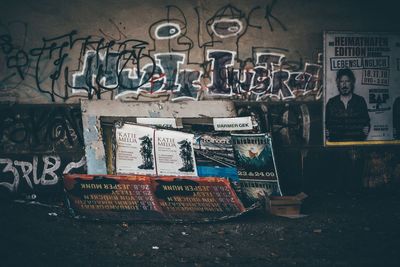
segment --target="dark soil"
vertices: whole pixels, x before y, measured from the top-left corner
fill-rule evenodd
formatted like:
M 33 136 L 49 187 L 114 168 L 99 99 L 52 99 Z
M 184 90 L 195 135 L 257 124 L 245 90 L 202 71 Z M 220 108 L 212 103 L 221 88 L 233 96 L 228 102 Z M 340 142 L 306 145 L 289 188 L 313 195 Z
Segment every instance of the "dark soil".
M 104 222 L 80 221 L 70 217 L 63 207 L 62 203 L 56 203 L 59 207 L 49 207 L 6 200 L 1 200 L 0 235 L 0 266 L 400 266 L 400 193 L 392 191 L 367 191 L 355 194 L 312 193 L 303 203 L 302 211 L 307 217 L 295 219 L 273 216 L 261 210 L 254 211 L 239 218 L 226 222 L 189 224 Z

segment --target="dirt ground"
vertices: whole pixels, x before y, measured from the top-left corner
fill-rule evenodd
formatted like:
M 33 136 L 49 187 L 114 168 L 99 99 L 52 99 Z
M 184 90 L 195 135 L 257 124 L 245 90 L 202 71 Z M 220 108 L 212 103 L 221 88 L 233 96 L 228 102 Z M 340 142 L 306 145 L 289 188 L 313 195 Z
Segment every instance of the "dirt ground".
M 309 193 L 309 197 L 303 202 L 302 211 L 308 217 L 293 219 L 273 216 L 260 209 L 233 220 L 215 223 L 182 224 L 107 222 L 80 221 L 70 217 L 60 201 L 55 207 L 16 202 L 12 200 L 1 200 L 0 235 L 0 266 L 240 266 L 400 266 L 399 246 L 400 242 L 400 190 L 365 191 L 356 193 L 337 193 L 319 192 Z

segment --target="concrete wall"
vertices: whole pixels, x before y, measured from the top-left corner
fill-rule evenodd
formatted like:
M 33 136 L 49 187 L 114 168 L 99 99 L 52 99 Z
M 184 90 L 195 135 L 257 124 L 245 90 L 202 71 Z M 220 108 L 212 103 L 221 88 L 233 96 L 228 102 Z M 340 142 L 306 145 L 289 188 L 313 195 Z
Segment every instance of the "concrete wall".
M 261 100 L 272 97 L 288 99 L 321 89 L 321 66 L 308 64 L 321 64 L 323 30 L 380 31 L 397 31 L 400 27 L 396 21 L 395 10 L 390 1 L 312 1 L 299 0 L 255 1 L 137 1 L 133 0 L 99 1 L 54 1 L 2 0 L 0 12 L 0 100 L 21 103 L 32 103 L 77 102 L 80 97 L 97 99 L 136 98 L 139 92 L 160 94 L 170 92 L 169 99 L 179 98 L 200 99 L 211 96 L 223 97 L 238 93 L 241 97 Z M 219 70 L 225 66 L 232 66 L 228 77 Z M 270 72 L 278 69 L 282 71 L 274 75 Z M 301 80 L 296 76 L 305 72 Z M 255 71 L 255 79 L 251 79 Z
M 281 115 L 286 103 L 307 103 L 311 113 L 311 131 L 315 136 L 305 145 L 315 147 L 315 153 L 325 153 L 321 143 L 322 128 L 321 115 L 323 30 L 400 32 L 400 26 L 396 14 L 395 1 L 337 0 L 200 1 L 184 1 L 88 0 L 84 1 L 18 0 L 2 0 L 0 4 L 0 104 L 2 108 L 0 139 L 0 188 L 15 192 L 24 184 L 32 191 L 36 186 L 57 184 L 64 169 L 69 166 L 79 170 L 84 163 L 79 120 L 71 117 L 71 109 L 78 109 L 79 99 L 102 99 L 186 101 L 225 98 L 263 102 L 277 101 L 281 106 L 270 109 Z M 294 156 L 293 165 L 280 164 L 287 177 L 303 177 L 303 157 Z M 299 146 L 287 142 L 285 146 L 300 154 Z M 289 151 L 280 155 L 287 160 L 286 154 L 294 155 Z M 41 169 L 39 174 L 34 174 L 34 168 Z M 312 165 L 322 157 L 315 157 Z M 220 70 L 227 67 L 228 74 Z M 31 104 L 47 104 L 39 107 Z M 286 142 L 277 142 L 284 146 Z

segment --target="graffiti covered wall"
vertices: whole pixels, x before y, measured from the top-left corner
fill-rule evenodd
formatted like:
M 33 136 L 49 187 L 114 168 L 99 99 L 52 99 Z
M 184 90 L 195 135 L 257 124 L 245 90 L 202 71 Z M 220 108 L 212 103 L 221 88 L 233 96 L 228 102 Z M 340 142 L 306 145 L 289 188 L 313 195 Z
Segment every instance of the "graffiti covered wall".
M 79 103 L 79 99 L 144 100 L 190 101 L 223 98 L 264 102 L 275 101 L 282 103 L 296 101 L 320 102 L 323 87 L 322 80 L 322 34 L 324 30 L 379 31 L 398 31 L 400 26 L 396 23 L 395 8 L 391 8 L 389 0 L 382 0 L 379 7 L 374 1 L 354 1 L 258 0 L 242 1 L 176 0 L 166 1 L 110 0 L 100 1 L 2 0 L 0 4 L 0 102 L 1 108 L 0 131 L 0 187 L 15 191 L 24 183 L 30 188 L 40 185 L 57 184 L 62 172 L 71 168 L 80 168 L 84 165 L 82 133 L 78 109 L 70 105 Z M 47 104 L 46 108 L 26 107 L 26 104 Z
M 0 27 L 0 100 L 22 103 L 40 103 L 77 102 L 79 98 L 99 99 L 138 98 L 142 95 L 167 95 L 168 100 L 185 99 L 200 100 L 205 98 L 230 97 L 242 99 L 263 100 L 270 98 L 286 100 L 312 93 L 314 99 L 319 97 L 322 82 L 321 55 L 322 51 L 321 36 L 323 29 L 316 19 L 322 19 L 317 7 L 305 1 L 272 0 L 268 1 L 216 1 L 145 1 L 105 1 L 65 2 L 41 1 L 34 4 L 27 1 L 17 0 L 2 4 Z
M 60 182 L 64 172 L 84 172 L 86 162 L 83 151 L 83 134 L 81 114 L 79 107 L 73 106 L 31 106 L 0 107 L 0 191 L 23 193 L 44 192 L 61 192 Z

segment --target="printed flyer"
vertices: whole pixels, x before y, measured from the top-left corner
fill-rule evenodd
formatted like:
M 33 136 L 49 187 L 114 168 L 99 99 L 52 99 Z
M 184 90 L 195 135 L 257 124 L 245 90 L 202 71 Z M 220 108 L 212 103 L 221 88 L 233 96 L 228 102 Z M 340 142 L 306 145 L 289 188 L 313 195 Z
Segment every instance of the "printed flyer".
M 156 175 L 153 141 L 154 131 L 152 128 L 130 124 L 124 124 L 124 125 L 115 129 L 116 145 L 115 160 L 116 158 L 116 172 L 119 174 L 130 173 L 148 175 Z
M 197 172 L 194 152 L 193 147 L 193 134 L 190 134 L 177 131 L 163 130 L 155 130 L 155 150 L 157 170 L 158 175 L 172 175 L 197 176 Z
M 194 139 L 194 149 L 196 160 L 198 175 L 201 176 L 210 176 L 223 177 L 233 181 L 238 181 L 238 177 L 237 173 L 236 164 L 233 152 L 232 142 L 230 134 L 218 133 L 204 133 L 196 132 Z
M 326 32 L 324 36 L 325 87 L 324 102 L 324 139 L 327 146 L 377 144 L 400 144 L 400 39 L 400 35 L 385 33 Z
M 213 120 L 214 130 L 219 131 L 238 131 L 249 130 L 253 130 L 253 124 L 252 120 L 250 116 L 245 117 L 225 118 L 214 118 Z
M 281 193 L 272 146 L 272 142 L 271 137 L 267 134 L 232 134 L 232 140 L 237 169 L 240 180 L 241 186 L 244 191 L 258 191 L 262 194 L 263 191 L 269 195 L 281 195 Z
M 165 130 L 159 130 L 149 127 L 126 123 L 121 126 L 116 126 L 115 132 L 116 144 L 115 158 L 116 164 L 116 174 L 123 174 L 161 175 L 189 176 L 197 176 L 196 164 L 193 147 L 193 134 L 190 134 L 177 131 Z

